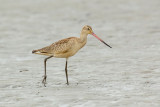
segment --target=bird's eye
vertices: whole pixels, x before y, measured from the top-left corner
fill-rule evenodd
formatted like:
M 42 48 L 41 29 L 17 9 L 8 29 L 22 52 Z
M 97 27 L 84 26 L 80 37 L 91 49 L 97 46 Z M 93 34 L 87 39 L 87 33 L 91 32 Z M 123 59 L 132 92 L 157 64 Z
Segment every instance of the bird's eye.
M 90 28 L 87 29 L 90 30 Z

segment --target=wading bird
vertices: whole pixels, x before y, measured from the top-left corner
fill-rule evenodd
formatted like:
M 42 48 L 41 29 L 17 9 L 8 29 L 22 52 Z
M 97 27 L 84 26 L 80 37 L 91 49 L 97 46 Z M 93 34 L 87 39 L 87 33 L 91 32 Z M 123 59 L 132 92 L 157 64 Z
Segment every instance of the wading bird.
M 83 27 L 80 35 L 80 38 L 76 37 L 70 37 L 65 39 L 59 40 L 60 41 L 54 43 L 49 46 L 39 49 L 31 51 L 33 52 L 31 53 L 37 54 L 49 56 L 50 57 L 45 58 L 44 61 L 44 77 L 42 81 L 45 87 L 47 75 L 46 74 L 46 64 L 47 60 L 53 57 L 60 58 L 66 58 L 65 70 L 67 85 L 69 85 L 68 78 L 67 68 L 67 64 L 68 58 L 74 55 L 86 44 L 87 40 L 87 35 L 90 34 L 97 38 L 99 40 L 106 45 L 111 48 L 113 47 L 110 46 L 101 39 L 94 33 L 93 32 L 91 27 L 87 25 Z

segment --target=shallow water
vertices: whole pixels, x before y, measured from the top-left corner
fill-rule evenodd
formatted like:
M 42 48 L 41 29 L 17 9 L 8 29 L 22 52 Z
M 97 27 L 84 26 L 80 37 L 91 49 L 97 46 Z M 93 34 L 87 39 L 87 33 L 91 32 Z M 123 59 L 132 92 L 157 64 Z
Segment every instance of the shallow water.
M 0 60 L 1 75 L 0 82 L 0 107 L 21 107 L 22 105 L 25 107 L 51 107 L 70 107 L 74 106 L 79 107 L 115 107 L 119 106 L 124 107 L 143 107 L 160 107 L 160 96 L 159 92 L 160 88 L 160 55 L 159 57 L 160 49 L 160 13 L 160 1 L 158 0 L 151 1 L 141 0 L 117 0 L 119 1 L 103 0 L 99 1 L 97 0 L 89 1 L 83 0 L 79 1 L 69 0 L 71 1 L 49 0 L 14 0 L 14 2 L 11 0 L 0 0 Z M 31 51 L 48 45 L 58 40 L 72 36 L 79 36 L 82 27 L 87 24 L 91 25 L 95 33 L 114 48 L 111 49 L 107 47 L 95 38 L 89 35 L 88 38 L 88 42 L 84 48 L 79 51 L 76 55 L 69 59 L 69 65 L 68 69 L 69 73 L 69 80 L 70 84 L 68 87 L 66 84 L 64 68 L 65 63 L 65 59 L 53 58 L 47 61 L 47 87 L 43 87 L 41 83 L 42 77 L 44 72 L 43 63 L 45 56 L 35 55 L 31 54 Z

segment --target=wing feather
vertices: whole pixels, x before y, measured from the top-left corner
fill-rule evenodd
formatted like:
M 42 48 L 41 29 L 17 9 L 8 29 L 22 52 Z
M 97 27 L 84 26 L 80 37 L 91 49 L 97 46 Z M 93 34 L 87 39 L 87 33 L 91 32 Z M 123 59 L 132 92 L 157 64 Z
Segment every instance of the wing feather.
M 49 54 L 53 54 L 66 53 L 67 52 L 74 46 L 75 42 L 75 37 L 71 37 L 69 38 L 63 39 L 50 45 L 50 46 L 45 47 L 41 49 L 35 50 L 38 52 L 43 53 L 46 54 L 44 53 Z

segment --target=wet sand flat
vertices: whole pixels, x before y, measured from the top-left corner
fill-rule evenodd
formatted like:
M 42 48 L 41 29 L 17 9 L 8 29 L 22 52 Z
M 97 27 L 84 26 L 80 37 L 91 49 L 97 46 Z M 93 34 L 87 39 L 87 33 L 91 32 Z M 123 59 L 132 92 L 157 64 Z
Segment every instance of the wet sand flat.
M 148 1 L 144 0 L 94 0 L 90 1 L 84 0 L 78 1 L 72 0 L 68 1 L 54 0 L 1 0 L 0 3 L 0 82 L 0 107 L 81 107 L 160 107 L 160 35 L 160 0 L 152 0 Z M 88 35 L 88 40 L 86 46 L 80 50 L 77 54 L 69 59 L 68 72 L 70 85 L 66 86 L 65 70 L 65 59 L 55 58 L 49 59 L 47 62 L 47 87 L 44 87 L 41 82 L 44 74 L 44 66 L 43 61 L 46 56 L 36 55 L 31 53 L 33 49 L 38 49 L 51 44 L 61 39 L 73 36 L 78 37 L 82 28 L 85 24 L 92 26 L 94 32 L 106 42 L 114 48 L 111 49 L 107 47 L 91 35 Z

